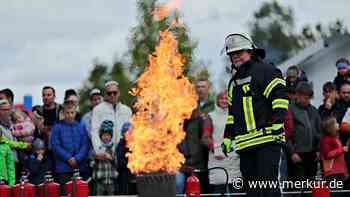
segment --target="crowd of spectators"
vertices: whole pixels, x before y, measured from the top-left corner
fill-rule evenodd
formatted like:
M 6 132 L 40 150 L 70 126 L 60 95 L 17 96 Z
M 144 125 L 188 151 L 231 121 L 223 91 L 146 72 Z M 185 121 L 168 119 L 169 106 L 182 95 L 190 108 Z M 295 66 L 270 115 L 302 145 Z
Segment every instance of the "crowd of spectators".
M 33 107 L 32 111 L 23 111 L 14 107 L 14 93 L 9 89 L 0 90 L 0 178 L 11 186 L 20 180 L 22 171 L 27 173 L 30 182 L 36 185 L 44 182 L 46 173 L 51 172 L 61 187 L 62 194 L 66 194 L 64 184 L 71 180 L 75 170 L 79 169 L 80 176 L 85 180 L 89 180 L 90 193 L 94 195 L 135 194 L 134 176 L 127 168 L 127 149 L 124 137 L 125 132 L 133 128 L 131 124 L 132 111 L 130 107 L 121 103 L 119 85 L 117 81 L 109 81 L 105 85 L 103 90 L 93 89 L 90 94 L 91 111 L 81 115 L 79 108 L 79 97 L 75 90 L 71 89 L 65 91 L 64 101 L 60 105 L 56 100 L 55 87 L 47 86 L 42 88 L 42 105 Z M 338 74 L 333 81 L 325 82 L 323 88 L 324 102 L 317 108 L 311 104 L 314 93 L 312 83 L 308 81 L 307 74 L 297 66 L 291 66 L 286 73 L 286 81 L 290 102 L 288 112 L 285 121 L 285 129 L 286 141 L 283 151 L 280 164 L 281 178 L 291 180 L 314 179 L 317 175 L 321 175 L 327 180 L 343 180 L 346 187 L 350 164 L 350 153 L 348 152 L 350 129 L 350 64 L 346 58 L 340 58 L 336 63 Z M 212 94 L 210 81 L 205 78 L 199 78 L 194 83 L 198 96 L 198 107 L 194 110 L 190 119 L 185 120 L 184 127 L 186 134 L 185 138 L 178 147 L 185 157 L 185 161 L 181 168 L 176 174 L 176 187 L 177 193 L 184 193 L 186 178 L 192 175 L 194 169 L 201 169 L 197 174 L 200 180 L 202 193 L 215 193 L 232 192 L 233 187 L 225 188 L 226 176 L 221 169 L 207 170 L 216 167 L 227 169 L 230 183 L 235 177 L 241 177 L 239 155 L 234 152 L 224 153 L 221 147 L 224 137 L 224 129 L 227 117 L 227 90 L 222 90 L 216 95 Z

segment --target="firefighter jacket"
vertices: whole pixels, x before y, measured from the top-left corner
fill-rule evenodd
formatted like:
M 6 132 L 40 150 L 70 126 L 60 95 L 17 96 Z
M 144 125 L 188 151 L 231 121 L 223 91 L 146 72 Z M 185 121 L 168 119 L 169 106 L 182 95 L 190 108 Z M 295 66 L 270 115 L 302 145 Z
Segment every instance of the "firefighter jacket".
M 251 59 L 240 66 L 229 82 L 228 92 L 229 112 L 225 129 L 225 137 L 235 142 L 237 152 L 257 147 L 263 144 L 275 142 L 282 143 L 285 141 L 283 126 L 284 118 L 287 111 L 289 102 L 287 94 L 286 83 L 282 76 L 281 71 L 274 66 L 269 64 L 267 64 L 258 59 Z

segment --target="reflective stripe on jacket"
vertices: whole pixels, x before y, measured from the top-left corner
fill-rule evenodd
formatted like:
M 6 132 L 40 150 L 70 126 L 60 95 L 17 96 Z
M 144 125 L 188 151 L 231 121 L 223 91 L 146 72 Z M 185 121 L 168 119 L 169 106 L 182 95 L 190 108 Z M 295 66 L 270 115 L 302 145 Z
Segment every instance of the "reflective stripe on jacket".
M 272 142 L 284 142 L 285 140 L 283 129 L 283 125 L 285 114 L 287 111 L 289 102 L 288 99 L 286 85 L 285 81 L 282 77 L 281 71 L 274 66 L 265 63 L 259 60 L 253 59 L 240 66 L 240 67 L 230 81 L 228 89 L 229 109 L 229 114 L 225 129 L 225 137 L 234 140 L 236 144 L 236 150 L 239 151 L 262 144 Z M 278 128 L 276 130 L 276 124 Z M 273 124 L 275 125 L 272 129 Z

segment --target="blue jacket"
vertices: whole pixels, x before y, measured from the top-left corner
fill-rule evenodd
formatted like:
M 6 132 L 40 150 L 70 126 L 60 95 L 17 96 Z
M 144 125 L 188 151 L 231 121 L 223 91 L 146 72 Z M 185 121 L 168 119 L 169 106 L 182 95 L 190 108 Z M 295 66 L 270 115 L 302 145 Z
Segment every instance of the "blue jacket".
M 78 164 L 79 168 L 81 172 L 87 171 L 87 162 L 90 145 L 88 138 L 87 132 L 83 124 L 77 122 L 69 123 L 63 121 L 58 123 L 53 127 L 51 135 L 51 139 L 50 141 L 55 160 L 55 172 L 59 173 L 72 172 L 73 168 L 68 164 L 68 160 L 73 157 L 75 158 Z

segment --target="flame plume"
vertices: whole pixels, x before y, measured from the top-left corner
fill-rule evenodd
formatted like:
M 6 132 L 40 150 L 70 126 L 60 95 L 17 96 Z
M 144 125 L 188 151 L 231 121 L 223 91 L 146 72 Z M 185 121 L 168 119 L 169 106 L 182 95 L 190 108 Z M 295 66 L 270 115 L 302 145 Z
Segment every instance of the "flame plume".
M 149 56 L 149 65 L 137 81 L 137 87 L 131 90 L 131 94 L 138 97 L 137 103 L 133 106 L 138 110 L 132 118 L 133 129 L 126 134 L 127 146 L 130 150 L 128 157 L 129 162 L 128 167 L 132 172 L 137 174 L 141 173 L 162 172 L 175 173 L 184 161 L 184 157 L 177 148 L 177 145 L 184 139 L 185 135 L 183 128 L 184 119 L 190 118 L 192 112 L 197 106 L 197 97 L 194 87 L 183 74 L 184 57 L 178 51 L 178 43 L 175 36 L 168 29 L 160 33 L 160 41 L 154 53 Z

